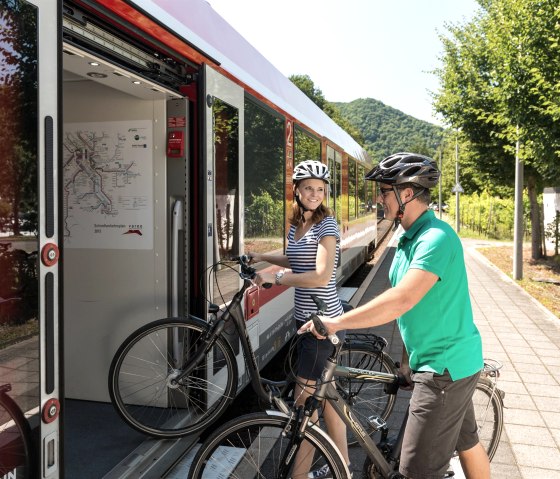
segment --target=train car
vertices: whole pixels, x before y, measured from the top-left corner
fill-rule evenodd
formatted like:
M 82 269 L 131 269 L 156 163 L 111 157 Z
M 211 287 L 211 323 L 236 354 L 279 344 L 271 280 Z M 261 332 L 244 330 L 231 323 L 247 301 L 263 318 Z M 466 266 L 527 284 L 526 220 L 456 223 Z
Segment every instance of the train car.
M 0 384 L 12 384 L 11 394 L 32 424 L 39 478 L 157 477 L 137 471 L 163 455 L 158 446 L 121 424 L 110 405 L 107 384 L 108 367 L 117 348 L 132 331 L 157 318 L 194 314 L 206 318 L 208 302 L 226 304 L 240 285 L 238 276 L 228 268 L 218 270 L 214 281 L 207 273 L 212 264 L 248 250 L 283 251 L 293 196 L 291 175 L 294 164 L 308 158 L 328 163 L 333 176 L 328 199 L 341 227 L 343 252 L 337 275 L 341 285 L 372 253 L 377 238 L 374 187 L 362 179 L 371 164 L 364 150 L 215 12 L 206 0 L 129 0 L 0 0 L 0 107 L 0 265 Z M 264 367 L 294 333 L 291 317 L 293 291 L 275 286 L 266 291 L 255 288 L 248 292 L 247 325 L 260 367 Z M 240 382 L 248 382 L 239 352 Z M 17 473 L 0 463 L 0 477 Z

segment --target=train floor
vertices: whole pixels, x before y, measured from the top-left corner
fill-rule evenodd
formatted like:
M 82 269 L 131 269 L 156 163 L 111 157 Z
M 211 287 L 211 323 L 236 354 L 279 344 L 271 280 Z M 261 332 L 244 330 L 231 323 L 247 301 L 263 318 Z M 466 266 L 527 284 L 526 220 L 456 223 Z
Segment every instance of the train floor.
M 128 427 L 120 418 L 111 404 L 105 403 L 67 399 L 64 404 L 65 414 L 64 418 L 65 426 L 64 457 L 65 471 L 64 478 L 69 479 L 100 479 L 109 472 L 145 440 L 145 436 Z

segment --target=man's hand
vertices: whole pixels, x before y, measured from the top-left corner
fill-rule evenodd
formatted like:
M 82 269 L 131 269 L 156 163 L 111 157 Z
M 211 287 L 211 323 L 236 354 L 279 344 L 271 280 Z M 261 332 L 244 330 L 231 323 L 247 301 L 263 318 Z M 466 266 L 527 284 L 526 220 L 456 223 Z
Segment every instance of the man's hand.
M 302 334 L 307 332 L 311 332 L 317 339 L 326 339 L 326 336 L 321 336 L 314 326 L 313 321 L 310 320 L 300 327 L 297 333 Z M 333 324 L 334 318 L 331 318 L 323 316 L 318 316 L 327 330 L 329 334 L 334 334 L 336 331 Z

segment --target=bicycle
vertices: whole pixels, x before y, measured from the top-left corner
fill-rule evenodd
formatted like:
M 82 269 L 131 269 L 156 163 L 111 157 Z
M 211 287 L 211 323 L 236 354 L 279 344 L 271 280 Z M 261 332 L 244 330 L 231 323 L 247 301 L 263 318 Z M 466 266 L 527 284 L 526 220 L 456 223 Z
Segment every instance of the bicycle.
M 388 394 L 383 384 L 352 377 L 336 377 L 336 384 L 339 392 L 344 401 L 351 405 L 356 415 L 365 426 L 368 434 L 372 437 L 376 432 L 375 424 L 370 424 L 370 420 L 379 417 L 386 422 L 394 407 L 396 399 L 396 394 Z M 376 371 L 396 374 L 399 366 L 384 350 L 387 346 L 387 339 L 372 333 L 346 333 L 345 341 L 338 358 L 338 364 L 342 366 L 371 371 Z M 357 445 L 358 441 L 351 430 L 347 428 L 347 443 L 349 447 Z
M 111 401 L 120 416 L 129 426 L 142 433 L 161 438 L 176 438 L 202 431 L 219 418 L 235 398 L 238 384 L 238 366 L 232 347 L 224 334 L 227 326 L 232 323 L 238 336 L 252 387 L 260 400 L 268 405 L 274 405 L 274 398 L 288 392 L 290 381 L 271 381 L 261 377 L 246 327 L 242 307 L 244 293 L 252 285 L 257 271 L 248 264 L 250 259 L 246 255 L 232 259 L 240 268 L 239 275 L 244 282 L 229 304 L 221 310 L 214 304 L 209 305 L 210 322 L 191 315 L 179 318 L 166 318 L 149 323 L 131 334 L 118 349 L 111 363 L 108 382 Z M 360 404 L 364 415 L 378 414 L 386 417 L 391 411 L 394 401 L 380 390 L 362 391 L 358 382 L 349 382 L 342 387 L 348 399 Z M 383 352 L 373 349 L 387 343 L 362 340 L 351 346 L 347 343 L 341 360 L 349 364 L 367 361 L 384 371 L 392 367 Z M 221 267 L 233 267 L 225 262 L 220 262 L 209 268 L 211 274 Z
M 395 392 L 404 381 L 396 374 L 376 372 L 339 366 L 337 360 L 341 345 L 334 345 L 334 352 L 324 369 L 321 382 L 302 408 L 292 409 L 280 398 L 274 398 L 278 410 L 249 414 L 233 420 L 221 426 L 200 446 L 192 461 L 188 479 L 199 479 L 205 476 L 237 478 L 257 477 L 282 479 L 287 478 L 307 478 L 308 471 L 328 466 L 334 479 L 346 479 L 351 477 L 346 463 L 330 438 L 315 424 L 309 420 L 324 400 L 329 402 L 353 433 L 367 455 L 362 470 L 362 478 L 401 478 L 398 467 L 404 429 L 407 417 L 406 413 L 396 438 L 389 438 L 387 424 L 379 418 L 372 418 L 370 422 L 382 436 L 377 445 L 367 432 L 350 405 L 344 402 L 333 382 L 334 377 L 358 378 L 362 380 L 385 384 L 389 392 Z M 498 362 L 491 362 L 488 366 L 476 389 L 489 398 L 484 412 L 486 417 L 477 417 L 489 456 L 493 456 L 500 438 L 503 422 L 503 394 L 495 385 L 489 386 L 490 378 L 497 379 Z M 490 434 L 485 433 L 488 411 L 495 415 L 491 421 Z M 315 316 L 314 321 L 319 331 L 326 332 L 319 320 Z M 294 470 L 307 460 L 306 466 L 303 470 Z
M 0 477 L 16 477 L 19 479 L 28 479 L 34 477 L 34 468 L 35 466 L 30 425 L 21 410 L 12 398 L 7 394 L 12 389 L 10 384 L 5 384 L 0 386 Z

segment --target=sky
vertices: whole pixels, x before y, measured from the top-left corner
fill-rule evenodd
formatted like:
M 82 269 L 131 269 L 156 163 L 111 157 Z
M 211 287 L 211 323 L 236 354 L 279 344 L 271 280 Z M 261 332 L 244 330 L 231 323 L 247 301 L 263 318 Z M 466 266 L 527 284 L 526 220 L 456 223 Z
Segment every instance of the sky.
M 360 98 L 373 98 L 416 118 L 441 125 L 441 119 L 434 116 L 430 91 L 437 91 L 439 86 L 438 78 L 430 72 L 441 66 L 442 43 L 438 35 L 446 33 L 445 25 L 462 23 L 471 20 L 478 8 L 477 0 L 284 0 L 275 2 L 264 0 L 207 0 L 210 5 L 284 75 L 308 75 L 327 100 L 333 102 L 348 102 Z

